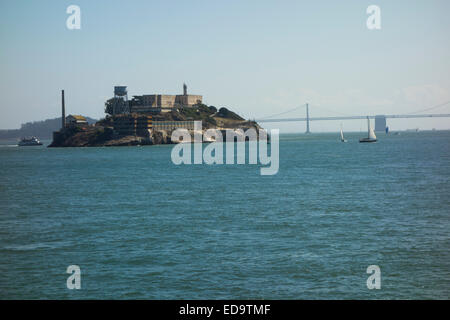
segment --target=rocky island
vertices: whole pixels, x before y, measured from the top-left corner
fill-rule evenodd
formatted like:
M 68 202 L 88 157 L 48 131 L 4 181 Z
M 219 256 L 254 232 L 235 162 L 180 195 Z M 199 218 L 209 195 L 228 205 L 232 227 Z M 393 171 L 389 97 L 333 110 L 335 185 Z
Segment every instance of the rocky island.
M 62 103 L 62 122 L 61 129 L 53 133 L 53 140 L 49 147 L 83 147 L 116 146 L 150 145 L 178 143 L 182 141 L 172 141 L 172 132 L 177 129 L 186 129 L 191 136 L 201 130 L 201 134 L 210 129 L 220 130 L 222 134 L 228 129 L 239 129 L 246 130 L 252 128 L 259 132 L 260 126 L 254 121 L 246 120 L 237 114 L 224 107 L 218 109 L 202 103 L 202 95 L 187 94 L 187 86 L 183 83 L 183 94 L 176 95 L 156 94 L 137 95 L 128 101 L 127 86 L 114 86 L 114 97 L 106 101 L 104 110 L 107 116 L 93 124 L 89 124 L 85 117 L 78 115 L 65 116 L 65 111 L 64 89 L 61 93 Z
M 202 121 L 202 133 L 208 129 L 217 129 L 223 131 L 227 129 L 241 129 L 245 131 L 250 128 L 254 128 L 258 131 L 260 127 L 255 121 L 245 120 L 237 114 L 225 108 L 221 108 L 218 110 L 213 106 L 209 106 L 202 104 L 198 104 L 190 107 L 182 107 L 173 109 L 168 112 L 156 114 L 145 114 L 133 113 L 110 115 L 92 125 L 85 124 L 81 118 L 72 120 L 68 123 L 59 131 L 54 133 L 52 142 L 48 147 L 88 147 L 111 146 L 122 146 L 168 144 L 177 143 L 171 140 L 171 135 L 172 131 L 178 128 L 184 128 L 193 133 L 193 125 L 194 121 Z M 66 118 L 79 117 L 80 116 L 70 116 Z

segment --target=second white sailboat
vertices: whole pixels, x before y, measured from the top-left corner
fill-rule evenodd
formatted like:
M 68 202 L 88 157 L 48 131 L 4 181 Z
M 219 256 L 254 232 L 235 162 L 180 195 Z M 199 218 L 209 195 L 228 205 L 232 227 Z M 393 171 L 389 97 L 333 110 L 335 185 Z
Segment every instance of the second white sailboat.
M 341 123 L 340 137 L 340 141 L 342 142 L 346 142 L 348 141 L 344 138 L 342 125 Z

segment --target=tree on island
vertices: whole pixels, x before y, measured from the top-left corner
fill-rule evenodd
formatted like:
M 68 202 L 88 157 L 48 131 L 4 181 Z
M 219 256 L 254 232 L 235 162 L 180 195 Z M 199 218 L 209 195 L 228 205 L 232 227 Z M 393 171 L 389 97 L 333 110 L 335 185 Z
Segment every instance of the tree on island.
M 120 114 L 125 113 L 129 111 L 129 107 L 127 102 L 121 97 L 115 97 L 108 99 L 105 103 L 105 113 L 111 115 L 116 114 Z

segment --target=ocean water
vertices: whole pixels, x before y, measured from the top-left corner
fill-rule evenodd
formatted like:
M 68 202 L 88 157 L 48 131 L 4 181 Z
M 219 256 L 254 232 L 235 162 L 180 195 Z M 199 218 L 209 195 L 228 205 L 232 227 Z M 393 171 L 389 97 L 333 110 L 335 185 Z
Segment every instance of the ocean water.
M 44 147 L 22 148 L 2 145 L 0 152 L 0 299 L 342 299 L 448 299 L 450 294 L 450 132 L 436 131 L 379 136 L 379 142 L 372 144 L 358 144 L 359 134 L 347 134 L 348 143 L 338 143 L 336 134 L 282 135 L 280 139 L 280 169 L 276 176 L 260 176 L 258 165 L 173 165 L 170 156 L 172 146 L 49 149 Z M 68 265 L 78 265 L 81 269 L 81 290 L 69 290 L 66 285 Z M 366 286 L 368 265 L 379 265 L 381 272 L 381 289 L 369 290 Z

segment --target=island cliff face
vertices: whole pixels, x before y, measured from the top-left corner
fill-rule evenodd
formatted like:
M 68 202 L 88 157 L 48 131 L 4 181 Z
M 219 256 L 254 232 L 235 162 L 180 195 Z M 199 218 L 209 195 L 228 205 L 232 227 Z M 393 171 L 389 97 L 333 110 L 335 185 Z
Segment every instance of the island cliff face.
M 202 121 L 202 131 L 209 129 L 216 129 L 220 130 L 233 129 L 239 129 L 246 130 L 252 128 L 256 130 L 261 129 L 255 121 L 247 121 L 235 113 L 225 108 L 218 109 L 201 104 L 197 106 L 186 108 L 181 108 L 165 113 L 161 113 L 154 115 L 132 114 L 112 116 L 108 116 L 93 125 L 77 126 L 68 126 L 54 133 L 53 140 L 49 147 L 85 147 L 118 146 L 151 145 L 179 143 L 171 141 L 171 134 L 174 129 L 173 126 L 179 124 L 183 127 L 186 126 L 192 134 L 192 125 L 193 121 Z M 147 129 L 148 123 L 153 123 L 152 129 Z M 132 126 L 128 124 L 132 122 Z

